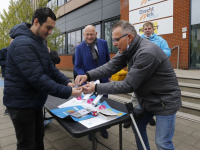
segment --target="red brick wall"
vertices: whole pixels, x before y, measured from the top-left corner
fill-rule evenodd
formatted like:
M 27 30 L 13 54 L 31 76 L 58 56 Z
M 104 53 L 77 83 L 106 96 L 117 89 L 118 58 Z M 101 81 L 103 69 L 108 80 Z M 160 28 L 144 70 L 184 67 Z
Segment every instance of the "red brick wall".
M 72 59 L 72 55 L 63 55 L 59 57 L 61 58 L 61 60 L 60 64 L 58 64 L 55 66 L 59 69 L 72 71 L 73 69 Z
M 173 34 L 169 34 L 163 35 L 162 36 L 168 43 L 169 47 L 172 48 L 177 45 L 179 45 L 180 49 L 179 65 L 179 69 L 188 69 L 189 61 L 189 24 L 190 4 L 190 0 L 174 0 L 173 19 Z M 129 21 L 129 0 L 121 0 L 120 5 L 121 3 L 121 20 L 124 20 Z M 176 68 L 177 64 L 177 49 L 176 47 L 173 51 L 172 49 L 172 54 L 170 58 L 173 68 Z M 187 26 L 186 39 L 183 39 L 182 36 L 182 28 Z
M 72 71 L 73 69 L 72 59 L 72 55 L 63 55 L 59 57 L 61 58 L 61 60 L 60 64 L 58 64 L 55 66 L 59 69 Z M 110 54 L 110 58 L 114 57 L 115 54 Z

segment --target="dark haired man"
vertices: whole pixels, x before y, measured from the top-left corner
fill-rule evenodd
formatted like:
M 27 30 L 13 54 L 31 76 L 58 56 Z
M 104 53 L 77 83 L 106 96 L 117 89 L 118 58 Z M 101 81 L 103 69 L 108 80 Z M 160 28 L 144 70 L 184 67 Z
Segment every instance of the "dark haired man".
M 5 78 L 4 96 L 3 100 L 4 104 L 7 108 L 11 119 L 14 125 L 15 130 L 17 139 L 17 150 L 44 150 L 44 146 L 43 142 L 44 134 L 43 115 L 42 108 L 47 98 L 48 94 L 58 97 L 66 99 L 71 96 L 75 96 L 76 97 L 80 96 L 82 92 L 82 88 L 71 88 L 75 85 L 57 69 L 51 60 L 49 53 L 47 49 L 47 46 L 43 40 L 50 34 L 55 26 L 56 17 L 52 10 L 46 7 L 36 9 L 33 16 L 32 25 L 27 23 L 22 22 L 11 29 L 10 33 L 10 37 L 14 39 L 14 40 L 8 48 Z
M 120 94 L 129 93 L 134 91 L 140 105 L 139 105 L 144 111 L 145 115 L 140 118 L 136 118 L 136 122 L 147 149 L 150 150 L 146 128 L 148 122 L 152 119 L 155 114 L 156 118 L 156 125 L 155 142 L 158 150 L 175 150 L 172 139 L 174 134 L 175 126 L 176 113 L 181 106 L 181 92 L 179 88 L 177 79 L 176 75 L 168 58 L 164 52 L 157 45 L 146 39 L 140 37 L 137 33 L 133 25 L 128 22 L 122 20 L 116 24 L 113 28 L 112 32 L 113 46 L 117 47 L 119 51 L 109 62 L 97 68 L 87 72 L 85 75 L 80 75 L 76 77 L 75 83 L 80 85 L 87 80 L 89 81 L 103 78 L 113 74 L 119 71 L 128 65 L 128 73 L 126 77 L 123 81 L 96 84 L 87 84 L 83 86 L 83 92 L 90 93 L 95 92 L 99 94 Z M 138 136 L 133 126 L 133 132 L 134 130 L 138 150 L 142 150 L 143 148 Z

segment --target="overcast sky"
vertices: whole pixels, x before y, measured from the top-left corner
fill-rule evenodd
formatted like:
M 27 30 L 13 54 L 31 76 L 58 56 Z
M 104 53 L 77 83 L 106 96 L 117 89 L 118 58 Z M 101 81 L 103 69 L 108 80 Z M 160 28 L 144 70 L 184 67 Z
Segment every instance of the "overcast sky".
M 0 13 L 3 13 L 3 9 L 6 9 L 4 10 L 8 11 L 9 1 L 11 0 L 0 0 L 0 4 L 1 2 L 0 7 Z

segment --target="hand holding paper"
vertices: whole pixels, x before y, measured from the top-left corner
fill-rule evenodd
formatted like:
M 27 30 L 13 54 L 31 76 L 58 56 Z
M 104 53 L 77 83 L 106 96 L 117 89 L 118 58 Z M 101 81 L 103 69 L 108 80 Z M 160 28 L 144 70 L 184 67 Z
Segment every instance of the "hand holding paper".
M 76 85 L 74 83 L 70 82 L 66 85 L 68 86 L 73 87 Z
M 83 87 L 82 85 L 83 91 L 83 92 L 88 94 L 89 93 L 93 93 L 95 90 L 95 86 L 94 82 L 89 83 L 88 81 L 87 84 L 86 83 Z
M 72 88 L 72 91 L 71 96 L 73 96 L 77 98 L 77 97 L 81 96 L 82 92 L 82 87 L 77 87 L 79 88 Z

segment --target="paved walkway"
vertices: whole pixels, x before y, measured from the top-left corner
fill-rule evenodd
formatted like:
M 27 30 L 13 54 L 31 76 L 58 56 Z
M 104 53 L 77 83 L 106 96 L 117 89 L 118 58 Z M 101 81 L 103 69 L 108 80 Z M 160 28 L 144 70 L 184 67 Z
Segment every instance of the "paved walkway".
M 53 118 L 53 122 L 46 128 L 44 142 L 45 146 L 45 150 L 90 150 L 92 146 L 92 142 L 89 141 L 87 136 L 80 138 L 74 138 L 68 134 L 62 126 L 60 126 Z M 176 127 L 175 134 L 173 139 L 176 150 L 200 150 L 200 124 L 183 119 L 177 118 L 176 123 Z M 15 132 L 11 121 L 8 115 L 5 116 L 3 115 L 5 108 L 2 103 L 3 91 L 3 87 L 0 87 L 0 144 L 0 150 L 16 150 L 16 142 Z M 100 132 L 96 133 L 97 139 L 105 144 L 114 150 L 118 150 L 119 142 L 119 136 L 118 127 L 117 125 L 108 129 L 109 134 L 109 138 L 106 140 L 100 136 Z M 135 138 L 131 128 L 127 129 L 123 129 L 123 150 L 136 150 Z M 148 124 L 147 130 L 150 144 L 152 150 L 156 150 L 155 139 L 155 127 L 149 126 Z M 97 150 L 105 150 L 107 149 L 97 143 Z M 69 72 L 65 72 L 65 74 L 69 74 Z

